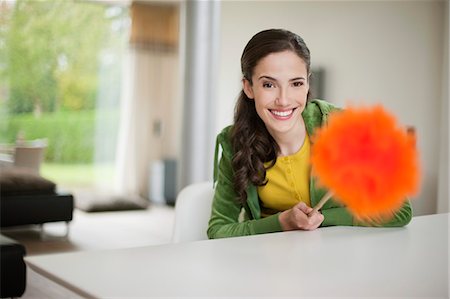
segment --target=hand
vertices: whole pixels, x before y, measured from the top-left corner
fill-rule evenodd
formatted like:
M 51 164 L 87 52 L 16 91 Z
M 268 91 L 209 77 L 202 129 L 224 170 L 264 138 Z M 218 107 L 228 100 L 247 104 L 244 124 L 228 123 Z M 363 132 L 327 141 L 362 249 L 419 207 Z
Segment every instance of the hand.
M 309 208 L 303 201 L 290 209 L 282 212 L 279 216 L 279 220 L 283 231 L 294 230 L 313 230 L 320 226 L 324 219 L 324 216 L 319 212 L 314 212 L 310 215 L 307 215 L 313 210 L 310 206 Z

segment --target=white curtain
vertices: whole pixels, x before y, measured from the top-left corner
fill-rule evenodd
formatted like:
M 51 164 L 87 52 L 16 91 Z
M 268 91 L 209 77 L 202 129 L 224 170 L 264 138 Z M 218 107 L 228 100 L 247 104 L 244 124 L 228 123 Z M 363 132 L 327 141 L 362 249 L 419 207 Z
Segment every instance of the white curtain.
M 116 162 L 116 177 L 115 192 L 120 194 L 133 195 L 139 195 L 143 197 L 148 197 L 149 168 L 153 161 L 177 155 L 177 145 L 176 139 L 179 135 L 175 133 L 179 122 L 177 107 L 177 100 L 179 92 L 178 61 L 178 54 L 174 51 L 167 51 L 160 49 L 130 48 L 127 63 L 122 99 Z

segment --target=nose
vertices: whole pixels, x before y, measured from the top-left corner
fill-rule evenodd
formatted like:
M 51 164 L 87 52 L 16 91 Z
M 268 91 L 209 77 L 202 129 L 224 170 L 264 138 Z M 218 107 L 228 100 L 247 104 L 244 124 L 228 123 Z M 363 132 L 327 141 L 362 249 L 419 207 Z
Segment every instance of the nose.
M 278 91 L 277 97 L 275 101 L 275 104 L 278 106 L 287 106 L 289 105 L 289 101 L 287 91 L 285 88 L 279 88 L 279 93 Z

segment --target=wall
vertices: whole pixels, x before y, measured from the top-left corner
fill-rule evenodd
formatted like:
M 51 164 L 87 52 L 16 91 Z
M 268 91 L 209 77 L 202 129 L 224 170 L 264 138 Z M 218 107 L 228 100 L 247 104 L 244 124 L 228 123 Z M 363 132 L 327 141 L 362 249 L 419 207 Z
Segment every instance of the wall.
M 312 53 L 313 67 L 322 67 L 326 69 L 325 99 L 341 106 L 351 103 L 381 103 L 398 117 L 402 124 L 416 126 L 423 176 L 421 191 L 413 201 L 413 205 L 416 215 L 436 213 L 440 149 L 440 140 L 444 132 L 439 129 L 442 117 L 447 117 L 440 112 L 443 105 L 443 75 L 445 12 L 445 1 L 408 1 L 294 2 L 248 2 L 222 1 L 220 52 L 216 113 L 217 117 L 215 125 L 216 131 L 231 123 L 235 101 L 240 90 L 240 55 L 245 45 L 252 35 L 261 30 L 269 28 L 285 28 L 298 33 L 304 38 Z

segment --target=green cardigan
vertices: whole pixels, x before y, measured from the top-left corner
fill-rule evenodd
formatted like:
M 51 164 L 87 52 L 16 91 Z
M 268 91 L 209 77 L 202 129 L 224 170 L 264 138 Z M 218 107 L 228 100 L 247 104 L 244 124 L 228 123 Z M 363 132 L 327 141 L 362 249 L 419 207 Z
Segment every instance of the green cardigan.
M 212 205 L 212 210 L 207 233 L 209 238 L 219 238 L 258 234 L 282 231 L 279 219 L 279 213 L 261 219 L 261 212 L 259 199 L 256 186 L 250 185 L 247 190 L 247 202 L 243 205 L 237 201 L 233 185 L 233 171 L 231 162 L 233 155 L 230 134 L 232 126 L 228 126 L 217 136 L 214 166 L 215 193 Z M 338 109 L 329 103 L 321 100 L 310 100 L 306 106 L 302 114 L 308 134 L 312 137 L 315 129 L 326 123 L 329 113 Z M 324 220 L 321 226 L 343 225 L 348 226 L 355 225 L 366 226 L 366 224 L 356 221 L 346 208 L 337 202 L 331 199 L 322 207 L 321 211 L 324 216 Z M 413 214 L 410 203 L 407 199 L 402 207 L 389 222 L 381 224 L 381 226 L 390 227 L 403 226 L 409 223 Z M 315 206 L 328 190 L 316 187 L 315 178 L 311 176 L 310 187 L 310 196 L 311 206 Z M 219 145 L 222 149 L 222 156 L 218 164 L 218 157 Z

